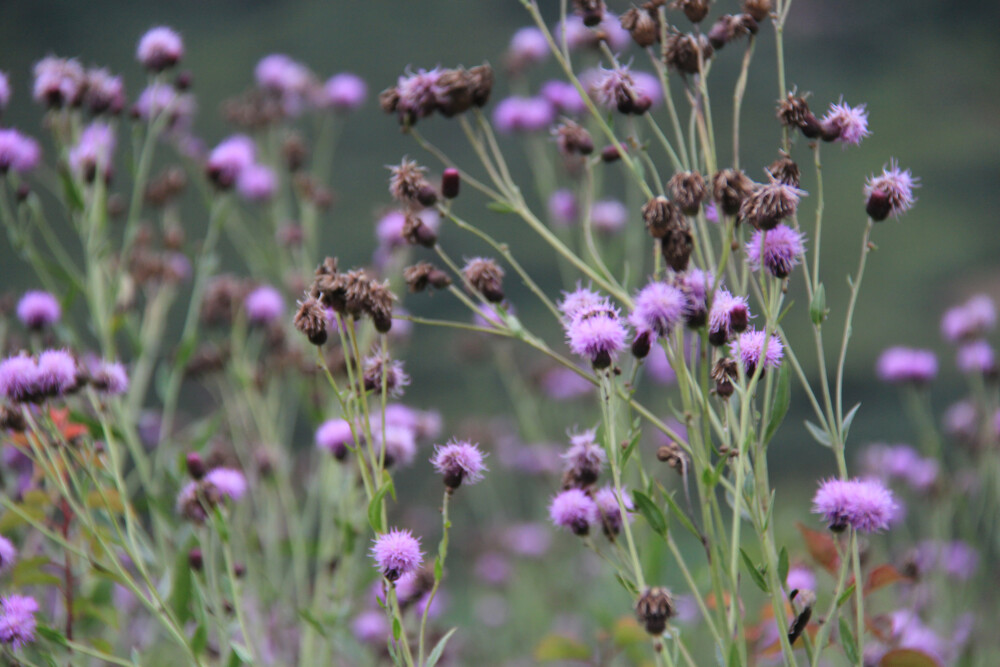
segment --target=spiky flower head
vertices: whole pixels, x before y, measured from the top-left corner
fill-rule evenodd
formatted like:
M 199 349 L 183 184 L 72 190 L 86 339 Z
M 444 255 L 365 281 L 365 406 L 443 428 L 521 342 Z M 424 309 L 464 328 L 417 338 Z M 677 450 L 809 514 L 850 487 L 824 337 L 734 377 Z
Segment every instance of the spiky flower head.
M 780 224 L 768 231 L 756 230 L 745 247 L 748 263 L 754 271 L 760 270 L 762 266 L 776 278 L 786 278 L 794 267 L 799 264 L 800 258 L 804 252 L 804 234 L 784 224 Z
M 651 97 L 639 89 L 632 73 L 628 67 L 621 66 L 611 69 L 600 69 L 598 74 L 594 76 L 590 88 L 590 92 L 604 107 L 617 109 L 620 113 L 640 115 L 648 111 L 652 104 Z
M 564 487 L 584 488 L 596 482 L 607 459 L 604 449 L 595 439 L 596 430 L 590 429 L 570 436 L 571 445 L 561 456 L 564 461 Z
M 747 298 L 734 295 L 724 288 L 720 287 L 715 292 L 708 318 L 709 342 L 717 346 L 725 344 L 734 334 L 744 331 L 749 324 L 750 314 Z
M 575 354 L 589 359 L 596 369 L 607 368 L 620 351 L 624 349 L 627 335 L 627 331 L 621 320 L 618 309 L 605 302 L 605 303 L 578 310 L 566 326 L 567 336 L 570 347 Z
M 739 214 L 740 220 L 749 222 L 757 229 L 771 230 L 782 220 L 795 214 L 801 196 L 807 194 L 794 186 L 777 180 L 769 175 L 769 182 L 765 184 L 756 186 L 740 206 Z
M 911 383 L 922 384 L 931 381 L 937 374 L 937 359 L 932 351 L 897 346 L 886 349 L 879 358 L 877 365 L 877 374 L 883 381 L 894 384 L 905 383 Z
M 33 642 L 35 638 L 36 623 L 35 614 L 38 610 L 38 605 L 34 598 L 20 595 L 14 594 L 0 598 L 0 643 L 10 645 L 13 650 L 18 650 L 25 644 Z
M 39 354 L 37 362 L 36 391 L 41 397 L 53 397 L 60 396 L 74 388 L 77 383 L 77 365 L 72 355 L 67 350 L 46 350 Z
M 235 469 L 219 467 L 221 468 L 214 468 L 205 475 L 204 482 L 212 486 L 224 497 L 237 501 L 241 499 L 247 490 L 247 479 L 241 471 Z
M 35 64 L 33 71 L 34 75 L 33 98 L 39 103 L 51 108 L 59 108 L 78 105 L 81 101 L 86 81 L 85 70 L 76 59 L 65 59 L 52 56 L 47 56 Z
M 564 292 L 564 298 L 558 303 L 558 308 L 563 315 L 563 320 L 566 324 L 573 319 L 581 310 L 597 306 L 608 304 L 607 298 L 589 287 L 584 287 L 578 282 L 575 290 L 571 292 Z
M 129 378 L 124 366 L 121 362 L 99 361 L 90 370 L 90 384 L 100 393 L 111 396 L 124 394 L 129 388 Z
M 599 521 L 599 512 L 596 502 L 581 489 L 572 488 L 561 492 L 553 498 L 549 506 L 549 513 L 551 521 L 558 527 L 565 528 L 580 536 L 588 535 L 591 526 Z
M 780 366 L 784 354 L 782 342 L 778 336 L 773 334 L 768 338 L 763 330 L 750 329 L 740 334 L 738 338 L 730 344 L 730 351 L 733 356 L 739 358 L 743 366 L 745 375 L 749 377 L 753 374 L 759 365 L 763 365 L 762 374 L 765 368 L 776 368 Z
M 613 539 L 620 531 L 623 523 L 623 519 L 618 499 L 618 495 L 613 487 L 605 486 L 594 493 L 594 500 L 597 505 L 604 532 L 609 539 Z M 632 509 L 632 503 L 627 494 L 623 493 L 622 500 L 627 511 Z M 631 520 L 630 516 L 626 514 L 626 519 Z
M 483 479 L 483 474 L 487 469 L 484 464 L 485 455 L 479 450 L 478 445 L 463 441 L 454 440 L 448 444 L 436 446 L 434 455 L 430 460 L 436 471 L 443 476 L 445 486 L 451 490 L 457 489 L 463 482 L 468 485 L 477 483 Z
M 17 309 L 17 316 L 24 326 L 32 330 L 40 330 L 53 325 L 58 322 L 61 316 L 61 310 L 58 300 L 49 292 L 33 290 L 25 293 L 18 302 Z
M 887 529 L 896 516 L 899 508 L 891 492 L 880 481 L 872 479 L 864 480 L 855 478 L 850 480 L 829 479 L 822 482 L 813 500 L 812 513 L 821 514 L 833 532 L 840 532 L 850 526 L 860 532 L 870 533 Z
M 651 282 L 638 293 L 634 300 L 634 307 L 629 319 L 630 324 L 638 331 L 650 331 L 661 337 L 665 337 L 683 320 L 687 303 L 684 293 L 678 288 L 667 283 L 657 281 Z
M 868 113 L 864 104 L 854 107 L 848 106 L 842 99 L 839 103 L 831 104 L 830 109 L 820 122 L 823 128 L 823 137 L 835 137 L 836 141 L 846 145 L 859 145 L 861 140 L 871 134 L 868 128 Z
M 388 532 L 377 536 L 374 540 L 370 553 L 378 570 L 389 582 L 395 582 L 402 576 L 417 569 L 422 561 L 422 556 L 419 539 L 414 537 L 409 530 L 393 529 Z
M 32 138 L 22 134 L 15 129 L 0 129 L 0 177 L 8 171 L 12 170 L 18 173 L 26 173 L 34 169 L 40 161 L 41 155 L 41 150 L 37 142 Z
M 159 72 L 177 64 L 183 56 L 184 52 L 183 42 L 179 34 L 170 28 L 162 25 L 151 29 L 144 34 L 138 43 L 136 55 L 138 61 L 150 71 Z
M 911 209 L 916 200 L 912 191 L 919 186 L 919 179 L 913 177 L 909 169 L 904 170 L 900 169 L 896 158 L 891 158 L 889 165 L 883 167 L 883 172 L 877 176 L 869 176 L 864 186 L 864 192 L 866 199 L 866 211 L 873 221 L 882 221 L 889 217 L 897 218 L 903 213 Z
M 367 357 L 363 361 L 363 378 L 365 390 L 380 393 L 384 383 L 386 392 L 390 397 L 397 398 L 403 395 L 405 387 L 410 384 L 410 377 L 404 370 L 402 361 L 391 359 L 382 354 Z

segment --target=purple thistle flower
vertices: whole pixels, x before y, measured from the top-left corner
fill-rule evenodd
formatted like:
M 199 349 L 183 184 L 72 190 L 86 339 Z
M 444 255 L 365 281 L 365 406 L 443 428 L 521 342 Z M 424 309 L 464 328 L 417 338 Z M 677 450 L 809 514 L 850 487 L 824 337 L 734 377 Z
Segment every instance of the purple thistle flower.
M 547 205 L 550 218 L 552 222 L 553 226 L 565 228 L 570 226 L 577 220 L 579 213 L 575 195 L 569 189 L 560 189 L 555 191 L 550 195 Z
M 125 104 L 125 96 L 124 83 L 122 77 L 113 75 L 110 71 L 104 68 L 97 68 L 86 71 L 86 84 L 84 96 L 84 102 L 93 114 L 108 113 L 112 115 L 116 115 L 121 112 Z
M 538 132 L 546 129 L 555 121 L 555 111 L 552 105 L 546 100 L 540 97 L 508 97 L 500 102 L 493 111 L 493 122 L 499 132 L 507 134 L 515 132 Z
M 595 441 L 596 432 L 593 428 L 585 431 L 570 436 L 571 445 L 561 456 L 564 461 L 564 483 L 582 489 L 596 482 L 607 460 L 607 456 L 602 446 Z
M 31 597 L 14 594 L 0 598 L 0 643 L 7 644 L 17 651 L 22 645 L 35 641 L 36 620 L 34 615 L 38 610 L 38 603 Z
M 372 424 L 372 438 L 380 454 L 384 449 L 384 459 L 386 467 L 410 465 L 416 456 L 416 432 L 412 427 L 391 424 L 387 421 L 385 429 L 381 429 L 379 423 Z
M 383 354 L 366 357 L 363 361 L 363 378 L 365 390 L 381 393 L 384 381 L 387 394 L 393 398 L 397 398 L 403 395 L 405 387 L 410 384 L 410 377 L 403 369 L 403 361 L 387 359 Z
M 512 37 L 509 45 L 507 54 L 512 64 L 516 64 L 518 68 L 531 64 L 541 63 L 550 55 L 549 46 L 544 33 L 539 29 L 533 26 L 518 29 Z
M 994 350 L 984 339 L 963 344 L 959 349 L 957 355 L 957 366 L 963 373 L 970 374 L 994 375 L 997 371 Z
M 133 112 L 140 118 L 147 121 L 154 120 L 164 113 L 168 113 L 167 125 L 169 129 L 177 131 L 188 130 L 192 124 L 197 107 L 194 97 L 190 94 L 180 93 L 173 86 L 162 83 L 154 83 L 143 90 L 133 107 Z
M 280 292 L 275 288 L 269 285 L 263 285 L 253 290 L 245 297 L 244 304 L 248 320 L 253 324 L 264 325 L 277 321 L 282 315 L 284 308 L 284 300 Z
M 866 211 L 873 221 L 881 221 L 890 216 L 897 218 L 912 207 L 916 200 L 913 194 L 913 189 L 919 186 L 918 179 L 914 178 L 909 170 L 901 170 L 895 158 L 892 158 L 888 166 L 884 166 L 882 174 L 878 176 L 871 176 L 867 179 L 863 189 L 866 200 Z
M 933 380 L 937 373 L 937 361 L 933 351 L 896 346 L 885 350 L 879 358 L 877 364 L 877 373 L 880 379 L 886 382 L 894 384 L 907 383 L 924 384 Z
M 723 345 L 736 333 L 745 331 L 751 317 L 746 297 L 735 296 L 720 286 L 715 293 L 708 317 L 709 333 L 709 342 L 717 346 Z
M 577 289 L 572 292 L 564 292 L 564 297 L 557 306 L 564 317 L 564 323 L 568 323 L 582 310 L 609 305 L 606 298 L 588 287 L 582 287 L 578 282 Z
M 362 78 L 352 73 L 345 72 L 337 74 L 328 79 L 323 87 L 323 105 L 340 112 L 353 112 L 362 106 L 367 95 L 367 85 Z
M 768 341 L 763 330 L 751 329 L 740 334 L 738 338 L 730 344 L 730 351 L 733 356 L 739 358 L 743 366 L 745 375 L 749 378 L 755 371 L 758 365 L 763 365 L 762 374 L 767 367 L 776 368 L 780 366 L 783 355 L 783 346 L 779 337 L 773 333 Z
M 25 353 L 9 357 L 0 362 L 0 390 L 9 401 L 16 403 L 32 401 L 38 396 L 38 370 L 36 362 Z
M 254 164 L 256 150 L 253 141 L 245 135 L 233 135 L 220 143 L 210 152 L 206 165 L 207 174 L 216 186 L 222 189 L 227 189 L 233 186 L 243 170 Z
M 399 77 L 397 83 L 397 91 L 399 98 L 396 109 L 401 118 L 409 117 L 413 119 L 417 119 L 428 116 L 436 109 L 438 80 L 442 72 L 437 67 L 429 71 L 420 68 L 416 73 L 407 71 L 405 75 Z
M 374 544 L 370 552 L 377 568 L 388 581 L 395 582 L 406 573 L 414 571 L 419 567 L 422 561 L 422 556 L 419 539 L 414 537 L 409 530 L 392 529 L 387 533 L 378 536 L 373 540 Z
M 946 408 L 942 419 L 945 432 L 949 435 L 965 441 L 972 441 L 976 438 L 979 425 L 979 416 L 975 405 L 969 401 L 960 401 Z
M 745 246 L 745 250 L 749 264 L 753 270 L 758 271 L 762 265 L 774 276 L 781 279 L 786 278 L 794 267 L 799 264 L 799 258 L 804 254 L 804 234 L 782 223 L 767 232 L 760 230 L 755 231 L 750 240 Z
M 650 331 L 661 337 L 665 337 L 683 320 L 687 303 L 684 293 L 678 288 L 663 282 L 651 282 L 639 292 L 634 299 L 634 308 L 629 318 L 630 323 L 637 331 Z
M 556 526 L 570 530 L 578 536 L 584 536 L 588 534 L 591 526 L 599 521 L 599 508 L 592 498 L 580 489 L 572 488 L 561 492 L 553 498 L 549 506 L 550 519 Z
M 959 540 L 947 543 L 942 546 L 939 558 L 940 567 L 951 577 L 965 582 L 973 577 L 977 569 L 979 562 L 979 555 L 976 549 L 964 541 Z
M 893 445 L 877 445 L 869 446 L 863 457 L 863 466 L 869 477 L 876 477 L 885 481 L 896 479 L 904 481 L 915 490 L 923 492 L 929 490 L 936 481 L 939 470 L 938 460 L 931 458 L 922 458 L 911 446 L 903 444 Z
M 180 35 L 170 28 L 162 25 L 151 29 L 144 34 L 138 43 L 136 55 L 139 62 L 148 69 L 155 72 L 159 72 L 175 65 L 180 61 L 184 53 L 183 43 Z
M 76 385 L 77 377 L 77 364 L 70 353 L 64 350 L 45 350 L 39 355 L 37 363 L 36 392 L 41 395 L 53 397 L 62 395 Z
M 298 94 L 304 92 L 311 82 L 312 76 L 307 67 L 284 54 L 269 54 L 258 61 L 254 71 L 255 80 L 258 86 L 270 92 L 280 95 Z
M 11 88 L 10 88 L 8 75 L 4 72 L 0 71 L 0 112 L 2 112 L 8 105 L 11 98 Z
M 204 481 L 212 485 L 221 495 L 238 502 L 247 491 L 247 479 L 241 471 L 235 469 L 221 468 L 214 468 L 205 475 Z
M 81 132 L 78 142 L 68 153 L 68 163 L 71 168 L 88 181 L 92 181 L 99 173 L 104 179 L 108 178 L 112 170 L 112 159 L 116 144 L 116 137 L 111 127 L 103 122 L 93 122 Z
M 129 388 L 129 379 L 125 367 L 120 362 L 113 362 L 101 361 L 91 368 L 91 383 L 96 390 L 106 395 L 123 395 Z
M 354 444 L 354 437 L 350 423 L 343 419 L 333 419 L 323 422 L 317 429 L 315 435 L 315 443 L 318 448 L 328 450 L 337 460 L 342 460 L 348 455 L 348 445 Z
M 11 541 L 0 535 L 0 574 L 8 572 L 17 561 L 17 550 Z
M 385 613 L 379 610 L 368 610 L 362 612 L 355 617 L 351 624 L 351 632 L 359 642 L 384 648 L 391 635 L 391 630 Z
M 17 307 L 17 315 L 22 324 L 29 329 L 37 331 L 52 326 L 60 320 L 61 314 L 61 308 L 56 298 L 48 292 L 34 290 L 25 292 L 19 301 Z
M 74 105 L 80 102 L 85 87 L 86 77 L 84 68 L 74 59 L 65 59 L 52 56 L 47 56 L 35 64 L 33 71 L 34 75 L 33 98 L 39 103 L 54 108 Z
M 586 111 L 586 104 L 580 93 L 574 85 L 560 80 L 551 80 L 542 85 L 539 95 L 546 100 L 560 113 L 570 115 L 580 115 Z
M 607 368 L 625 346 L 627 331 L 621 320 L 618 310 L 608 303 L 580 309 L 566 326 L 567 336 L 570 348 L 575 354 L 589 359 L 596 369 Z
M 596 230 L 608 234 L 613 234 L 622 230 L 628 221 L 628 209 L 622 202 L 612 199 L 594 201 L 590 213 L 591 223 Z
M 712 286 L 712 280 L 710 275 L 702 270 L 692 266 L 687 272 L 676 276 L 676 283 L 685 295 L 685 318 L 688 326 L 695 328 L 702 326 L 705 322 L 708 314 L 707 295 Z
M 618 496 L 613 488 L 605 485 L 594 494 L 594 500 L 597 506 L 605 534 L 611 539 L 621 531 L 623 520 L 618 500 Z M 622 497 L 626 510 L 632 510 L 632 502 L 626 493 Z M 627 515 L 627 519 L 631 521 L 632 517 Z
M 941 327 L 943 336 L 950 342 L 955 342 L 977 338 L 994 329 L 997 321 L 997 314 L 994 302 L 987 294 L 977 294 L 964 303 L 948 310 L 942 318 Z
M 796 566 L 789 569 L 786 579 L 786 584 L 789 591 L 796 590 L 802 591 L 807 590 L 812 591 L 816 591 L 816 578 L 814 572 L 807 567 L 801 566 Z
M 474 567 L 474 571 L 478 579 L 488 584 L 496 586 L 502 586 L 510 579 L 511 573 L 511 567 L 507 557 L 503 554 L 495 551 L 489 551 L 480 555 L 477 559 Z
M 240 171 L 236 181 L 236 187 L 241 196 L 252 202 L 267 202 L 273 197 L 277 188 L 277 176 L 274 170 L 266 165 L 256 164 L 250 164 Z
M 37 166 L 41 158 L 41 150 L 37 142 L 32 138 L 22 134 L 15 129 L 0 129 L 0 176 L 11 170 L 23 174 L 31 171 Z
M 652 99 L 644 90 L 640 90 L 632 73 L 628 67 L 622 66 L 611 69 L 602 68 L 584 73 L 585 86 L 591 95 L 604 107 L 610 109 L 615 109 L 624 114 L 643 114 L 652 106 Z
M 896 518 L 899 507 L 894 500 L 892 493 L 878 480 L 861 480 L 857 478 L 850 480 L 829 479 L 823 482 L 814 497 L 812 512 L 823 516 L 832 531 L 841 532 L 849 526 L 860 532 L 870 533 L 887 529 L 892 521 Z
M 868 113 L 864 104 L 854 107 L 844 104 L 842 100 L 836 104 L 831 104 L 830 109 L 821 121 L 824 135 L 832 136 L 836 134 L 836 140 L 846 145 L 859 145 L 862 139 L 870 135 L 868 128 Z
M 635 70 L 631 72 L 633 78 L 635 89 L 640 96 L 650 100 L 651 108 L 656 108 L 662 103 L 663 97 L 663 90 L 660 81 L 658 77 L 648 72 L 639 70 Z
M 467 484 L 475 484 L 483 479 L 483 474 L 487 469 L 484 464 L 485 455 L 480 451 L 477 445 L 462 441 L 452 441 L 446 445 L 435 447 L 435 454 L 430 460 L 436 471 L 444 477 L 445 486 L 450 490 L 457 489 L 463 482 Z

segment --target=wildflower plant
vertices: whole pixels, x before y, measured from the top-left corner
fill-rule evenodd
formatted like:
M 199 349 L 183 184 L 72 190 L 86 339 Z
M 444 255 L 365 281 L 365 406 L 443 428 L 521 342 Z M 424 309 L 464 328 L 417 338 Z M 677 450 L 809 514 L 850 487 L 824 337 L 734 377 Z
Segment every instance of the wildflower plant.
M 323 79 L 289 54 L 264 55 L 253 70 L 254 85 L 222 105 L 232 133 L 208 142 L 194 134 L 196 102 L 182 34 L 160 25 L 140 38 L 135 55 L 149 82 L 130 104 L 120 76 L 52 55 L 35 65 L 32 97 L 45 114 L 46 139 L 0 127 L 0 222 L 37 283 L 16 303 L 17 324 L 0 328 L 0 411 L 5 461 L 0 540 L 0 656 L 14 664 L 149 664 L 155 658 L 178 664 L 393 664 L 415 667 L 480 660 L 468 622 L 449 629 L 438 618 L 453 571 L 474 570 L 485 586 L 506 586 L 514 559 L 540 558 L 553 542 L 592 553 L 618 589 L 604 600 L 615 627 L 581 642 L 547 635 L 529 653 L 533 660 L 600 659 L 598 650 L 638 665 L 945 665 L 964 655 L 976 621 L 927 609 L 945 578 L 970 582 L 996 552 L 997 366 L 987 337 L 997 322 L 992 300 L 978 296 L 945 314 L 941 328 L 970 384 L 971 398 L 950 410 L 941 435 L 928 409 L 927 391 L 939 368 L 933 352 L 894 345 L 878 360 L 877 376 L 901 389 L 920 445 L 876 445 L 857 455 L 844 373 L 856 307 L 876 236 L 894 253 L 896 224 L 915 204 L 919 180 L 890 156 L 872 156 L 882 172 L 856 178 L 857 220 L 838 221 L 837 234 L 856 234 L 862 246 L 845 304 L 828 304 L 820 264 L 824 219 L 823 163 L 864 147 L 879 115 L 809 81 L 787 81 L 783 36 L 792 0 L 746 0 L 730 14 L 704 0 L 650 1 L 613 14 L 602 0 L 561 0 L 552 26 L 535 0 L 520 0 L 527 25 L 514 34 L 500 67 L 413 64 L 377 96 L 387 124 L 401 128 L 399 160 L 371 178 L 388 182 L 372 265 L 348 268 L 321 247 L 321 228 L 335 202 L 329 183 L 336 133 L 365 102 L 369 85 L 351 72 Z M 423 378 L 406 370 L 403 339 L 432 327 L 457 330 L 491 350 L 512 406 L 516 435 L 495 424 L 475 438 L 404 401 L 427 402 Z M 797 505 L 771 480 L 773 449 L 794 395 L 812 412 L 804 428 L 835 472 Z M 741 151 L 741 119 L 757 39 L 775 39 L 778 90 L 770 130 L 774 162 L 747 166 Z M 482 515 L 494 477 L 513 467 L 534 521 L 497 530 Z M 504 235 L 529 235 L 554 261 L 558 281 L 544 281 L 480 220 L 505 215 Z M 454 505 L 478 514 L 480 526 L 457 526 L 485 543 L 474 568 L 464 566 L 474 540 L 452 546 Z M 420 519 L 408 469 L 444 482 L 427 521 Z M 448 124 L 475 158 L 465 165 L 423 133 L 434 123 Z M 978 465 L 989 471 L 967 484 L 983 511 L 952 527 L 948 517 L 968 505 L 956 481 Z M 504 599 L 494 595 L 478 610 L 485 623 L 503 624 Z M 430 298 L 457 304 L 461 319 L 424 314 Z M 180 214 L 193 189 L 203 207 L 201 228 Z M 795 83 L 834 103 L 818 118 Z M 587 402 L 587 411 L 542 411 L 542 400 Z M 534 380 L 517 360 L 523 354 L 552 365 Z M 919 540 L 906 531 L 916 511 L 933 516 Z M 784 325 L 792 319 L 807 323 L 809 340 L 792 340 Z M 980 529 L 990 537 L 983 557 L 964 539 Z M 717 85 L 716 68 L 736 72 L 734 89 Z M 11 103 L 11 86 L 0 72 L 0 112 Z M 509 156 L 522 146 L 530 159 L 522 174 Z M 961 456 L 943 455 L 946 436 L 963 446 Z M 223 267 L 222 243 L 235 249 L 235 265 Z M 565 439 L 566 445 L 525 446 L 525 440 Z M 644 384 L 671 385 L 649 397 Z M 798 516 L 798 535 L 781 521 Z

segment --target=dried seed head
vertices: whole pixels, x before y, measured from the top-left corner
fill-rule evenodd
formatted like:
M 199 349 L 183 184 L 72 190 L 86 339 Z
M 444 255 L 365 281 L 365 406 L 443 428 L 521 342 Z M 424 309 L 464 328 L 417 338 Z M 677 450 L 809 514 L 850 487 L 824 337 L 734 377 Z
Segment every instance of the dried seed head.
M 685 222 L 685 227 L 671 229 L 666 236 L 661 239 L 661 251 L 665 261 L 675 272 L 682 272 L 687 269 L 694 245 L 693 237 L 689 225 Z
M 474 88 L 475 82 L 466 70 L 459 68 L 444 71 L 438 76 L 435 88 L 435 97 L 437 109 L 447 118 L 464 112 L 472 107 L 474 98 Z
M 620 16 L 620 23 L 623 29 L 629 32 L 636 43 L 643 48 L 650 46 L 659 40 L 660 34 L 659 18 L 655 10 L 640 9 L 633 7 Z
M 682 228 L 685 224 L 680 212 L 673 202 L 661 195 L 648 201 L 641 210 L 644 222 L 650 235 L 655 238 L 664 238 L 671 229 Z
M 594 145 L 593 140 L 589 132 L 582 126 L 571 120 L 565 119 L 554 131 L 558 147 L 563 154 L 569 156 L 575 154 L 584 155 L 588 155 L 592 153 L 594 149 Z
M 601 154 L 601 160 L 606 163 L 611 163 L 620 159 L 621 155 L 617 146 L 613 144 L 603 147 Z M 625 149 L 624 145 L 621 146 Z
M 396 112 L 400 99 L 400 95 L 397 88 L 393 87 L 382 91 L 379 95 L 379 105 L 385 113 L 392 113 Z
M 429 286 L 439 289 L 449 286 L 452 283 L 450 277 L 444 272 L 428 262 L 422 262 L 405 268 L 403 274 L 410 292 L 421 292 Z
M 388 280 L 381 283 L 371 281 L 365 306 L 367 314 L 370 316 L 377 331 L 381 333 L 386 333 L 392 329 L 392 304 L 395 298 L 390 289 Z
M 772 8 L 772 4 L 771 0 L 744 0 L 743 5 L 744 12 L 751 16 L 755 21 L 759 22 L 763 21 L 769 17 Z
M 709 41 L 716 50 L 720 49 L 730 42 L 744 35 L 757 33 L 759 28 L 757 21 L 749 13 L 739 15 L 724 15 L 717 20 L 709 31 L 708 36 Z
M 762 185 L 756 185 L 750 195 L 742 202 L 739 212 L 740 221 L 748 221 L 757 229 L 770 230 L 775 228 L 780 221 L 794 214 L 800 197 L 804 192 L 793 186 L 772 179 L 769 183 Z
M 407 242 L 413 245 L 419 245 L 429 248 L 433 248 L 437 241 L 437 233 L 428 225 L 424 224 L 420 217 L 411 212 L 407 212 L 402 233 Z
M 601 23 L 604 16 L 605 9 L 603 0 L 574 0 L 574 7 L 576 12 L 581 18 L 584 24 L 589 27 L 594 27 Z
M 488 102 L 494 82 L 494 75 L 492 67 L 487 64 L 469 68 L 468 73 L 472 83 L 473 104 L 478 107 L 482 107 Z
M 738 376 L 738 369 L 735 360 L 728 358 L 720 358 L 716 363 L 712 371 L 712 378 L 716 383 L 715 391 L 718 396 L 725 399 L 732 395 L 734 391 L 732 380 Z
M 389 192 L 396 200 L 408 205 L 421 207 L 432 206 L 436 200 L 436 194 L 433 188 L 424 176 L 426 169 L 418 165 L 416 161 L 408 160 L 404 158 L 398 166 L 389 167 L 391 172 Z
M 692 23 L 700 23 L 705 17 L 709 10 L 709 0 L 674 0 L 671 5 L 671 8 L 681 10 Z
M 725 214 L 730 215 L 737 214 L 743 201 L 748 195 L 754 184 L 742 171 L 729 168 L 717 172 L 713 178 L 713 197 Z
M 282 145 L 282 155 L 289 171 L 294 172 L 298 171 L 305 163 L 308 157 L 309 152 L 301 135 L 294 133 L 286 138 Z
M 298 331 L 306 336 L 310 343 L 317 346 L 324 344 L 327 339 L 327 320 L 325 311 L 317 299 L 310 297 L 301 303 L 293 319 L 293 324 Z
M 701 204 L 708 196 L 708 191 L 704 179 L 700 173 L 687 171 L 675 174 L 668 182 L 668 187 L 674 200 L 686 215 L 693 216 L 697 214 Z
M 713 53 L 713 46 L 703 34 L 696 37 L 690 34 L 675 34 L 668 37 L 664 54 L 665 63 L 669 68 L 685 74 L 699 74 L 699 51 L 703 62 L 709 60 Z
M 789 92 L 785 100 L 781 101 L 778 106 L 777 115 L 783 126 L 798 127 L 807 138 L 816 138 L 822 135 L 822 126 L 818 119 L 812 114 L 804 97 L 797 95 L 793 92 Z
M 800 182 L 800 173 L 797 165 L 786 152 L 782 150 L 779 157 L 766 168 L 767 173 L 778 182 L 797 188 Z
M 467 262 L 463 270 L 463 274 L 466 281 L 473 289 L 483 295 L 486 300 L 493 303 L 499 303 L 505 298 L 502 286 L 503 270 L 494 260 L 487 258 L 474 258 Z
M 665 631 L 667 622 L 675 613 L 674 605 L 671 594 L 665 587 L 653 587 L 646 590 L 640 597 L 636 605 L 637 618 L 649 634 L 657 636 Z

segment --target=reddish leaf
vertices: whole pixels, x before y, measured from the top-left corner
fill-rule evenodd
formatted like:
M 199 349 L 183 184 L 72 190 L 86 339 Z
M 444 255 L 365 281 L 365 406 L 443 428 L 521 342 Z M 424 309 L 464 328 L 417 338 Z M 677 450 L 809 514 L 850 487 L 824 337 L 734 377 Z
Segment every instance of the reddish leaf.
M 865 596 L 879 589 L 899 581 L 910 581 L 910 578 L 902 574 L 893 566 L 888 564 L 884 564 L 873 569 L 869 575 L 864 590 Z
M 836 546 L 833 540 L 828 534 L 810 529 L 801 523 L 797 523 L 797 527 L 802 534 L 810 554 L 817 563 L 832 574 L 836 574 L 839 564 L 839 557 Z
M 883 656 L 879 663 L 879 667 L 942 667 L 936 659 L 921 651 L 910 649 L 894 649 Z

